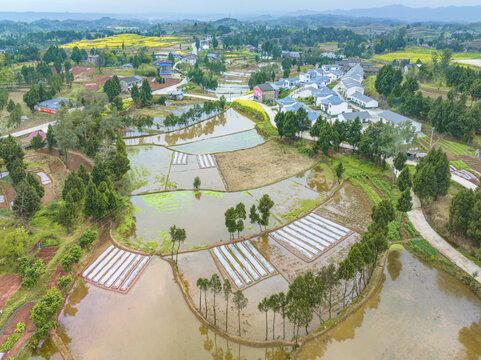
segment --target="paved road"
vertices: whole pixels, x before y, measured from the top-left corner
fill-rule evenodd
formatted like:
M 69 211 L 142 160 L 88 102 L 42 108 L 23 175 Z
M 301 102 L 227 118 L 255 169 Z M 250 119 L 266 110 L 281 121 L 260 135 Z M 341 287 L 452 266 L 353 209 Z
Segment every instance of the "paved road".
M 426 220 L 421 208 L 421 204 L 419 198 L 413 193 L 413 209 L 408 214 L 409 219 L 415 228 L 421 233 L 422 237 L 434 247 L 439 250 L 440 253 L 467 273 L 471 275 L 477 272 L 476 280 L 481 284 L 481 268 L 478 266 L 455 249 L 435 231 L 434 231 Z
M 29 128 L 16 132 L 9 134 L 13 137 L 19 137 L 27 135 L 33 132 L 41 130 L 45 132 L 47 131 L 48 127 L 48 125 L 54 125 L 55 121 L 51 121 L 53 122 L 50 122 L 33 127 Z M 8 135 L 8 134 L 1 137 L 2 138 L 7 137 Z

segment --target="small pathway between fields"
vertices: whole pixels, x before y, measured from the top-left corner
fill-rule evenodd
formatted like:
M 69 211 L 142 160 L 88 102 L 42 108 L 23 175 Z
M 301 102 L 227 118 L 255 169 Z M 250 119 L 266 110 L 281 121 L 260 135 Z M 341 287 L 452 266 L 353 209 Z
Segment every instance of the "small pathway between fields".
M 421 204 L 419 199 L 416 195 L 412 193 L 413 199 L 413 208 L 408 214 L 409 219 L 415 228 L 421 233 L 422 237 L 434 247 L 444 256 L 468 274 L 472 275 L 477 272 L 476 280 L 481 284 L 481 268 L 478 266 L 455 249 L 432 228 L 426 220 L 421 208 Z

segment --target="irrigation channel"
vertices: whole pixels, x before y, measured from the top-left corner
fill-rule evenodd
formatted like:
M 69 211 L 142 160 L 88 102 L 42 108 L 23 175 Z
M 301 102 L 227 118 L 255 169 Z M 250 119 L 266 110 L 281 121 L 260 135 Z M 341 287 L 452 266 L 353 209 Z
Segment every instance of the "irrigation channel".
M 298 355 L 298 359 L 333 359 L 346 358 L 369 359 L 402 358 L 447 359 L 478 359 L 481 355 L 481 302 L 464 284 L 442 271 L 425 264 L 404 250 L 392 250 L 389 255 L 381 285 L 369 300 L 346 320 L 335 327 L 331 332 L 304 345 Z M 59 319 L 62 337 L 67 343 L 76 359 L 170 358 L 175 359 L 191 358 L 202 359 L 286 359 L 289 349 L 275 348 L 254 348 L 230 342 L 201 326 L 185 304 L 178 286 L 172 279 L 172 272 L 167 262 L 154 258 L 140 279 L 128 294 L 122 295 L 101 289 L 81 281 L 77 283 Z M 39 350 L 36 358 L 48 358 L 56 353 L 54 346 L 47 340 Z

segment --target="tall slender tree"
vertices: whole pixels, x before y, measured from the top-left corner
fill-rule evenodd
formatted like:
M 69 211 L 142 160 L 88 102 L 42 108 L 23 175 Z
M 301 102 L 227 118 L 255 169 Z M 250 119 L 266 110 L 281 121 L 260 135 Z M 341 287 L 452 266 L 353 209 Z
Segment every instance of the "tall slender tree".
M 210 290 L 212 291 L 213 295 L 213 307 L 214 321 L 214 325 L 216 325 L 216 294 L 220 293 L 222 290 L 222 284 L 221 282 L 218 274 L 213 274 L 211 277 L 209 284 L 210 284 Z

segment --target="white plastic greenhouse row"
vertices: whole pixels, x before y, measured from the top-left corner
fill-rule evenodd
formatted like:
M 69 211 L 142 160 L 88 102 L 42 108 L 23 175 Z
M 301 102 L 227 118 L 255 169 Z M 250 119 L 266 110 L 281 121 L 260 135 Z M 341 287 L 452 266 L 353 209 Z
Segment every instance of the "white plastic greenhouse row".
M 83 277 L 93 283 L 105 288 L 122 291 L 128 290 L 133 281 L 144 267 L 150 257 L 119 249 L 111 245 L 82 273 Z
M 309 259 L 312 259 L 336 243 L 350 232 L 350 230 L 327 219 L 321 217 L 315 214 L 311 214 L 303 218 L 299 219 L 271 233 L 270 236 L 282 244 L 295 250 Z
M 232 244 L 219 246 L 212 249 L 214 255 L 237 287 L 237 288 L 241 288 L 255 281 L 257 281 L 275 272 L 274 268 L 254 246 L 248 241 Z
M 215 156 L 216 155 L 208 154 L 198 154 L 197 156 L 197 160 L 201 169 L 208 168 L 216 167 Z
M 176 152 L 173 153 L 172 165 L 187 165 L 188 155 L 184 153 Z

